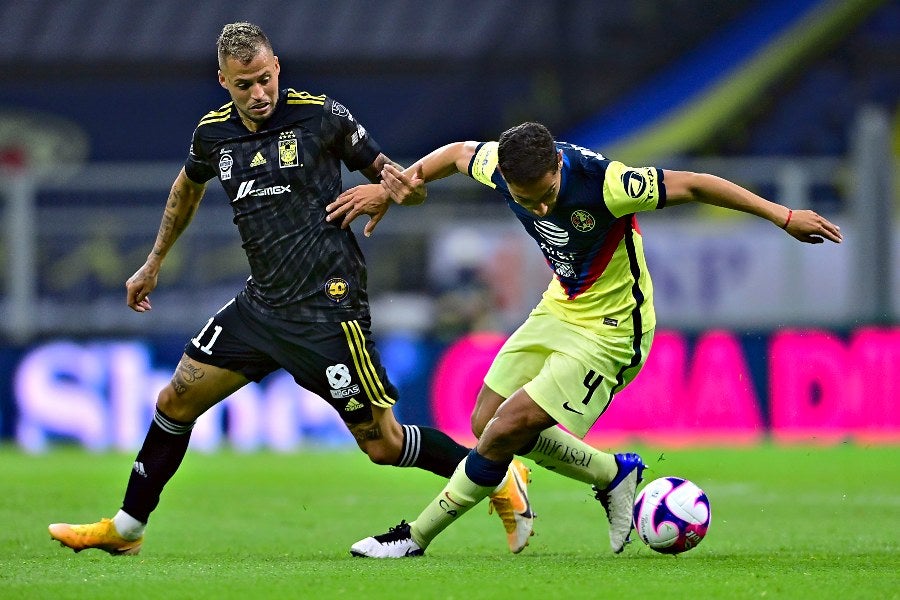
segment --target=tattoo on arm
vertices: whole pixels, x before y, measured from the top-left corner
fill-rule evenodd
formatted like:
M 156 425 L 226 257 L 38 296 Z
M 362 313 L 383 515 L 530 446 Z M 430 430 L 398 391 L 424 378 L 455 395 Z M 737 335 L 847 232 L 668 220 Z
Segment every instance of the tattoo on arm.
M 152 252 L 155 256 L 163 256 L 189 225 L 198 208 L 200 198 L 187 197 L 176 181 L 170 192 Z
M 168 204 L 163 215 L 155 243 L 152 251 L 154 255 L 159 256 L 164 255 L 164 249 L 168 247 L 171 243 L 170 241 L 174 218 L 170 213 L 169 208 L 170 204 Z

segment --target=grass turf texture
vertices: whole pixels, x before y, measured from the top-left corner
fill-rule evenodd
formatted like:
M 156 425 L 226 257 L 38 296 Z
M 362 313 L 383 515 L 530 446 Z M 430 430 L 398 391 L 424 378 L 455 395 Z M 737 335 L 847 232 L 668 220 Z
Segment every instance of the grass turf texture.
M 604 514 L 587 487 L 535 467 L 531 495 L 538 517 L 531 545 L 518 557 L 508 552 L 499 518 L 487 515 L 486 502 L 476 507 L 434 542 L 424 558 L 384 561 L 349 557 L 348 546 L 359 538 L 385 531 L 402 518 L 412 519 L 442 485 L 442 479 L 422 471 L 374 466 L 358 452 L 308 452 L 293 454 L 189 454 L 154 515 L 142 553 L 136 557 L 113 557 L 95 550 L 75 554 L 50 540 L 45 528 L 51 521 L 89 522 L 116 512 L 133 457 L 59 449 L 42 456 L 26 456 L 10 448 L 0 449 L 0 598 L 367 598 L 648 598 L 900 598 L 900 543 L 900 447 L 833 447 L 671 450 L 641 449 L 650 467 L 645 480 L 670 474 L 694 479 L 710 496 L 713 517 L 710 533 L 698 548 L 678 557 L 655 554 L 636 540 L 620 557 L 610 554 Z

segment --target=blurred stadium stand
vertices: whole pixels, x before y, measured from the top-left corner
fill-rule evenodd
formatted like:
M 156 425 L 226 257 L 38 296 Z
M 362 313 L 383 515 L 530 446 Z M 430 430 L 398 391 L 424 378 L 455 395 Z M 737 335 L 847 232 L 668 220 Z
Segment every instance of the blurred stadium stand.
M 259 23 L 268 33 L 283 64 L 283 82 L 332 95 L 348 105 L 394 155 L 413 156 L 430 150 L 436 140 L 492 137 L 511 123 L 531 117 L 559 130 L 577 123 L 680 55 L 753 3 L 745 0 L 723 3 L 712 0 L 635 2 L 514 0 L 418 2 L 414 0 L 388 0 L 373 4 L 365 0 L 282 2 L 201 2 L 113 0 L 0 1 L 0 82 L 15 84 L 0 94 L 0 105 L 18 104 L 75 118 L 91 133 L 94 160 L 181 159 L 184 146 L 179 142 L 207 109 L 220 106 L 222 93 L 215 80 L 214 42 L 224 22 L 244 19 Z
M 141 263 L 155 233 L 164 196 L 185 155 L 190 133 L 201 115 L 227 100 L 215 78 L 215 40 L 224 22 L 250 19 L 266 29 L 282 61 L 282 84 L 330 94 L 348 105 L 393 158 L 406 162 L 449 140 L 493 138 L 511 124 L 527 119 L 544 121 L 559 133 L 572 131 L 684 60 L 700 47 L 779 1 L 653 0 L 626 3 L 609 0 L 382 1 L 198 2 L 115 0 L 0 1 L 0 163 L 8 168 L 0 198 L 7 200 L 0 256 L 0 306 L 6 307 L 3 332 L 22 340 L 39 335 L 193 330 L 199 315 L 216 309 L 243 281 L 247 269 L 220 190 L 213 184 L 195 223 L 170 258 L 156 298 L 161 306 L 178 306 L 137 322 L 122 306 L 122 282 Z M 748 108 L 697 143 L 653 163 L 716 172 L 793 206 L 810 205 L 842 220 L 852 232 L 860 212 L 889 232 L 876 235 L 867 272 L 879 288 L 874 309 L 862 311 L 862 320 L 894 321 L 898 285 L 890 256 L 892 223 L 856 205 L 859 195 L 893 195 L 890 184 L 897 157 L 868 160 L 866 168 L 876 173 L 874 188 L 861 187 L 854 178 L 863 114 L 880 127 L 866 142 L 896 147 L 900 82 L 900 2 L 849 0 L 856 8 L 853 20 L 838 23 L 824 39 L 795 61 Z M 501 237 L 517 226 L 476 184 L 455 178 L 436 187 L 425 213 L 414 216 L 396 209 L 365 245 L 382 322 L 425 328 L 434 322 L 430 299 L 464 283 L 484 287 L 491 267 L 477 264 L 455 239 L 471 240 L 472 226 L 498 227 Z M 674 295 L 660 302 L 663 319 L 677 326 L 699 327 L 709 323 L 765 327 L 790 319 L 835 325 L 853 318 L 850 308 L 807 314 L 786 302 L 773 314 L 733 307 L 719 316 L 682 298 L 677 269 L 658 267 L 660 294 Z M 520 298 L 490 282 L 487 301 L 509 314 L 492 324 L 503 329 L 521 318 L 547 280 L 543 265 L 527 262 L 528 282 L 513 285 Z M 822 15 L 841 3 L 829 0 L 797 0 Z M 646 219 L 668 223 L 696 213 L 686 210 Z M 511 236 L 508 247 L 486 251 L 534 253 Z M 793 281 L 783 299 L 796 299 L 804 281 Z M 687 312 L 664 313 L 681 298 Z M 794 253 L 775 243 L 775 257 Z M 463 328 L 483 319 L 461 316 Z M 777 263 L 771 270 L 782 274 L 790 265 Z
M 846 128 L 862 105 L 877 105 L 892 115 L 896 115 L 900 98 L 900 2 L 884 2 L 844 38 L 831 42 L 809 61 L 798 64 L 770 95 L 699 152 L 719 155 L 844 155 L 849 149 Z

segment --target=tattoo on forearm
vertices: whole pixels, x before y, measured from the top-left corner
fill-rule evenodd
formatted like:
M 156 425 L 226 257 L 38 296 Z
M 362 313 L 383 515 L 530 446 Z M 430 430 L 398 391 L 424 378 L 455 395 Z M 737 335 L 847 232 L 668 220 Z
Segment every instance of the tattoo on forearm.
M 181 196 L 180 191 L 173 187 L 170 194 L 167 204 L 167 209 L 176 210 L 181 200 Z
M 174 229 L 173 224 L 174 220 L 173 216 L 169 214 L 169 208 L 168 205 L 162 218 L 153 251 L 154 255 L 160 255 L 164 253 L 165 248 L 169 245 L 172 231 Z
M 197 202 L 192 202 L 184 197 L 182 191 L 174 187 L 170 193 L 159 228 L 155 245 L 152 251 L 157 256 L 164 254 L 167 250 L 188 226 L 197 210 Z

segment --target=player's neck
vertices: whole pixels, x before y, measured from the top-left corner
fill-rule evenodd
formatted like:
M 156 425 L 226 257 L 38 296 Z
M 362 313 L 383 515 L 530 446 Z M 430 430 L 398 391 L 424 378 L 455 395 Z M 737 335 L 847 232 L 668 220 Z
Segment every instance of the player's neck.
M 242 115 L 241 120 L 245 127 L 251 132 L 257 132 L 259 129 L 261 124 L 248 119 Z

